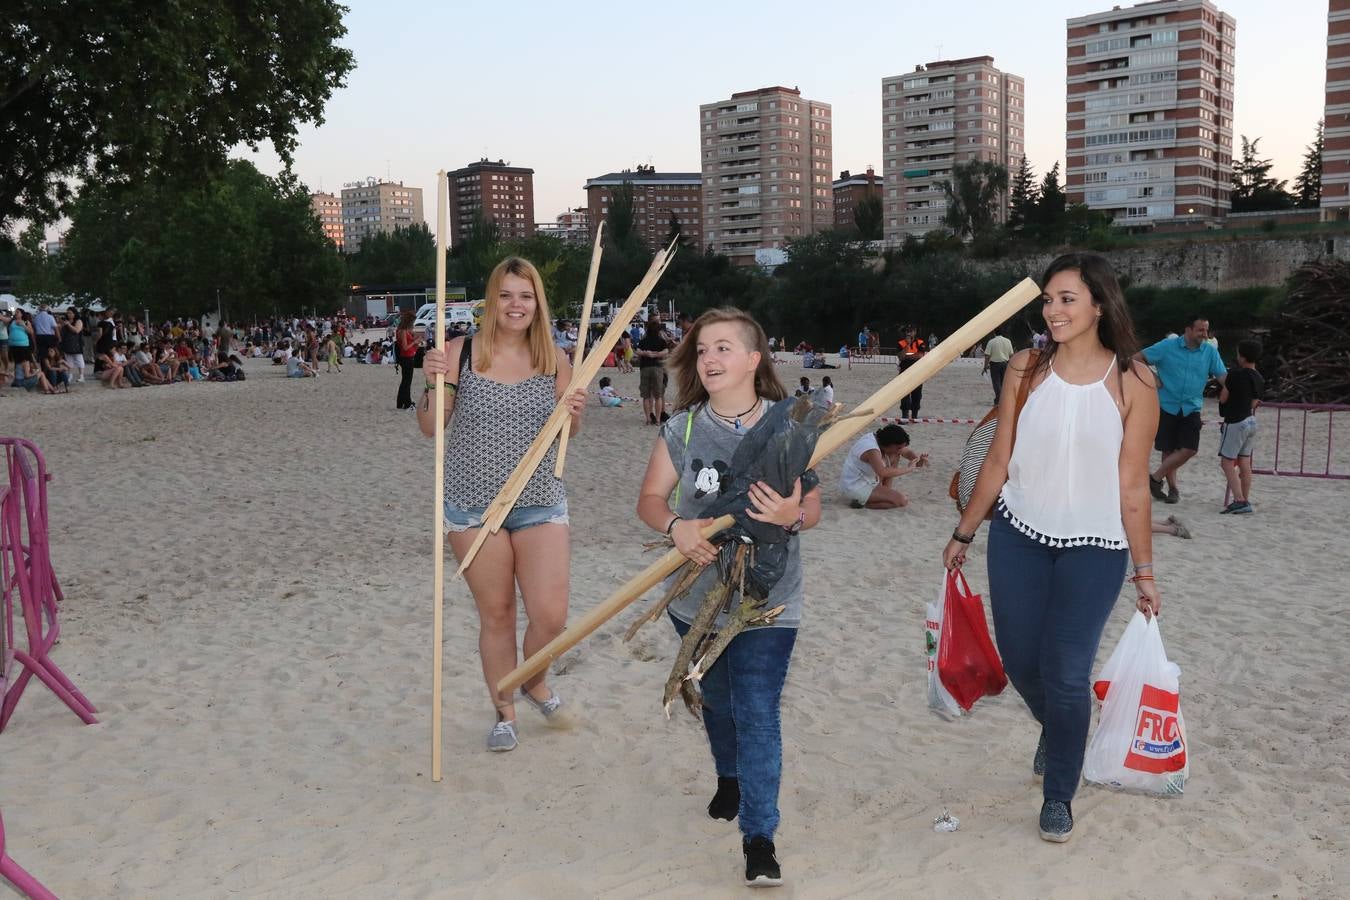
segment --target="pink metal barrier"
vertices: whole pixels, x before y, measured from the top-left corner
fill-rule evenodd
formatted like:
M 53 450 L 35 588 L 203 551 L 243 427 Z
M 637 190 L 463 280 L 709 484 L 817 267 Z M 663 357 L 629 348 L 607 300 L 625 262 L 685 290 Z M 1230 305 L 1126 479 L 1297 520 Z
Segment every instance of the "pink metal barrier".
M 88 725 L 96 722 L 96 709 L 49 656 L 59 636 L 58 602 L 59 592 L 49 553 L 45 485 L 47 478 L 44 461 L 35 444 L 18 438 L 0 438 L 9 456 L 10 485 L 0 488 L 0 601 L 3 605 L 5 647 L 0 677 L 0 731 L 6 727 L 29 682 L 34 674 Z M 24 627 L 22 647 L 15 639 L 15 601 L 17 597 Z M 17 677 L 11 677 L 15 662 L 22 668 Z
M 5 849 L 5 841 L 3 820 L 0 818 L 0 875 L 10 882 L 22 895 L 33 900 L 57 900 L 56 895 L 46 888 L 9 856 Z
M 1334 433 L 1334 416 L 1338 413 L 1345 414 L 1350 413 L 1350 405 L 1278 403 L 1263 403 L 1259 408 L 1260 414 L 1269 409 L 1275 411 L 1273 460 L 1269 468 L 1252 468 L 1254 474 L 1350 480 L 1350 470 L 1333 471 Z M 1324 461 L 1319 451 L 1317 460 L 1312 461 L 1313 468 L 1308 468 L 1309 415 L 1317 416 L 1326 415 L 1326 451 Z M 1283 418 L 1287 412 L 1292 417 L 1300 415 L 1297 469 L 1292 468 L 1292 462 L 1286 458 L 1291 454 L 1285 441 L 1282 446 Z M 1320 437 L 1321 423 L 1314 421 L 1314 427 Z M 1282 468 L 1282 448 L 1286 452 L 1285 464 Z M 1316 468 L 1320 461 L 1321 471 Z

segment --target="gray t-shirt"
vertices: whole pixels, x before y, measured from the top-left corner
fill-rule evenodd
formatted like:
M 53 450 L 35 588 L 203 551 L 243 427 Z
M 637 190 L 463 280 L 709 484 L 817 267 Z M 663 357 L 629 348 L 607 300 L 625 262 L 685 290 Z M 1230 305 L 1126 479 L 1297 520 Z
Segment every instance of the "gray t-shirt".
M 687 519 L 702 518 L 702 510 L 716 500 L 737 447 L 747 431 L 737 431 L 732 424 L 723 422 L 712 415 L 704 404 L 673 415 L 661 428 L 671 460 L 680 476 L 678 500 L 672 507 L 676 513 Z M 784 576 L 770 592 L 768 607 L 785 605 L 785 610 L 774 621 L 771 627 L 796 628 L 800 626 L 803 603 L 803 575 L 798 537 L 790 537 L 788 541 L 789 553 Z M 716 565 L 707 568 L 698 578 L 686 596 L 672 603 L 669 610 L 675 617 L 687 623 L 693 620 L 703 599 L 718 578 Z M 675 575 L 664 583 L 664 589 L 669 589 Z M 718 618 L 718 628 L 726 620 L 724 615 Z

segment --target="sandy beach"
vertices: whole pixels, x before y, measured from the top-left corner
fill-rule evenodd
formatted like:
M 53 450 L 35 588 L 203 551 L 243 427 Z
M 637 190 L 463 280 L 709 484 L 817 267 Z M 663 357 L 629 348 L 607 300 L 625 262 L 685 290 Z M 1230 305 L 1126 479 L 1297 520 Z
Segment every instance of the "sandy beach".
M 667 722 L 659 698 L 678 642 L 664 621 L 621 643 L 635 606 L 555 665 L 554 687 L 572 706 L 573 727 L 557 731 L 522 704 L 520 748 L 497 756 L 482 748 L 492 717 L 477 659 L 475 611 L 463 583 L 446 585 L 444 781 L 430 781 L 432 445 L 395 406 L 396 369 L 347 364 L 341 374 L 292 381 L 262 360 L 249 360 L 247 382 L 111 391 L 89 382 L 68 396 L 40 397 L 9 390 L 0 404 L 5 433 L 36 440 L 49 460 L 53 558 L 67 598 L 56 660 L 101 710 L 100 725 L 86 727 L 40 684 L 31 685 L 0 742 L 0 793 L 9 853 L 63 898 L 312 897 L 722 897 L 742 894 L 740 838 L 734 825 L 706 817 L 715 777 L 701 729 L 682 709 Z M 808 604 L 783 699 L 784 774 L 778 847 L 787 884 L 774 897 L 1147 898 L 1350 897 L 1350 631 L 1342 604 L 1350 482 L 1257 476 L 1251 517 L 1223 516 L 1217 428 L 1205 427 L 1199 456 L 1181 471 L 1182 501 L 1154 512 L 1180 516 L 1195 539 L 1154 536 L 1164 641 L 1179 666 L 1192 763 L 1185 796 L 1164 800 L 1083 786 L 1073 807 L 1079 824 L 1070 844 L 1047 845 L 1035 833 L 1041 791 L 1029 772 L 1038 731 L 1011 687 L 960 722 L 942 722 L 924 706 L 923 608 L 939 588 L 941 550 L 956 518 L 946 490 L 969 425 L 912 425 L 913 448 L 931 454 L 933 470 L 902 479 L 913 505 L 898 512 L 851 511 L 838 497 L 839 456 L 824 464 L 825 518 L 803 541 Z M 572 617 L 587 610 L 648 562 L 633 504 L 655 433 L 632 402 L 615 411 L 591 405 L 566 467 L 572 519 Z M 958 364 L 925 387 L 924 415 L 978 418 L 993 398 L 976 365 Z M 831 372 L 839 402 L 855 404 L 895 373 L 887 364 Z M 1103 663 L 1133 611 L 1123 591 L 1097 657 Z M 967 567 L 974 589 L 986 592 L 982 532 Z M 1332 466 L 1350 471 L 1350 416 L 1344 417 Z M 946 808 L 962 822 L 957 834 L 934 833 L 931 820 Z M 609 372 L 621 395 L 636 396 L 639 376 Z M 1258 438 L 1258 466 L 1274 444 L 1269 426 Z M 783 364 L 786 383 L 805 373 Z

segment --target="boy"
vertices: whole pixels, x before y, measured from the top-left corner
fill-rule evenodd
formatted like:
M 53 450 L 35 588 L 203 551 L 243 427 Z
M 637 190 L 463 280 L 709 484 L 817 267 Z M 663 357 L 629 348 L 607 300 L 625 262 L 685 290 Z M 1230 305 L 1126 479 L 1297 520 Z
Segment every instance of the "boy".
M 1237 365 L 1230 369 L 1219 396 L 1219 411 L 1223 418 L 1221 443 L 1219 449 L 1220 463 L 1233 499 L 1221 512 L 1225 514 L 1248 514 L 1254 512 L 1250 499 L 1252 472 L 1251 461 L 1257 425 L 1254 413 L 1264 388 L 1263 378 L 1256 369 L 1256 363 L 1263 351 L 1260 342 L 1250 339 L 1239 342 L 1237 350 Z

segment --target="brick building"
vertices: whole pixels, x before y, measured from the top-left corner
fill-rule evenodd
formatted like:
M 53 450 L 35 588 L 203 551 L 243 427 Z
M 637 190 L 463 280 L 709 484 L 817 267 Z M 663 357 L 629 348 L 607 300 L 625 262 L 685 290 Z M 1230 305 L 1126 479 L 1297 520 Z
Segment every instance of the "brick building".
M 449 216 L 451 245 L 457 244 L 468 236 L 476 212 L 481 212 L 485 220 L 495 220 L 504 239 L 528 238 L 535 233 L 533 185 L 533 169 L 512 166 L 501 160 L 493 162 L 485 158 L 449 173 Z
M 1350 0 L 1329 0 L 1323 166 L 1321 188 L 1321 205 L 1324 219 L 1344 219 L 1350 217 Z
M 834 225 L 836 229 L 848 229 L 854 226 L 854 210 L 859 201 L 867 197 L 881 198 L 883 193 L 882 179 L 875 173 L 873 167 L 869 166 L 864 174 L 852 175 L 849 170 L 843 170 L 833 184 L 832 188 L 834 208 Z
M 798 89 L 777 86 L 735 93 L 728 99 L 700 105 L 700 114 L 704 244 L 741 265 L 755 265 L 755 251 L 782 247 L 786 240 L 833 227 L 832 154 L 832 111 L 829 104 L 804 98 Z
M 587 209 L 592 236 L 599 222 L 606 221 L 614 190 L 626 182 L 632 185 L 634 197 L 634 228 L 649 248 L 655 248 L 663 244 L 671 229 L 672 218 L 678 223 L 682 234 L 691 245 L 702 248 L 703 220 L 701 213 L 701 192 L 702 178 L 699 172 L 658 172 L 654 167 L 638 165 L 634 170 L 627 169 L 590 179 L 583 185 L 587 195 Z
M 1067 109 L 1065 189 L 1068 203 L 1082 203 L 1113 216 L 1119 226 L 1149 226 L 1168 219 L 1212 220 L 1226 216 L 1231 206 L 1232 138 L 1235 20 L 1207 0 L 1160 0 L 1070 19 L 1067 24 Z

